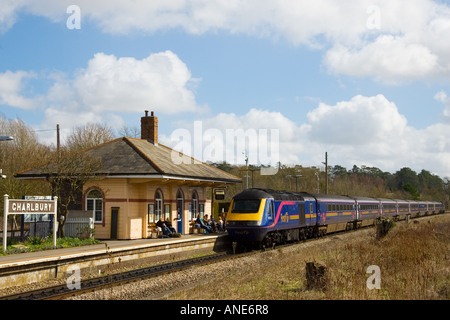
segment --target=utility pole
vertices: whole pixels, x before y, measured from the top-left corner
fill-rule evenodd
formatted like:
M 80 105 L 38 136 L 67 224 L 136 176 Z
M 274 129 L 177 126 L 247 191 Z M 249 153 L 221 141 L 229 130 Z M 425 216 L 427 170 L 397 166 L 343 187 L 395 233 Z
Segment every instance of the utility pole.
M 59 160 L 60 152 L 60 127 L 58 123 L 57 126 L 57 152 L 58 158 Z
M 249 178 L 248 169 L 248 156 L 245 152 L 246 172 L 247 170 L 246 175 L 246 188 L 247 190 L 249 186 L 248 183 Z
M 323 162 L 321 163 L 325 165 L 325 194 L 328 194 L 328 159 L 327 152 L 325 152 L 325 162 Z
M 328 194 L 328 159 L 327 152 L 325 152 L 325 167 L 326 181 L 326 185 L 325 190 L 326 188 L 326 194 Z

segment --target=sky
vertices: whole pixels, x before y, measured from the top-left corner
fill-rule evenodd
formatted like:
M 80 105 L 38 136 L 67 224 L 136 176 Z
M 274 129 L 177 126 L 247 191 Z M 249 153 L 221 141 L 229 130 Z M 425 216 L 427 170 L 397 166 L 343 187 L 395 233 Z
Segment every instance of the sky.
M 145 110 L 154 111 L 159 120 L 159 142 L 205 161 L 225 161 L 235 164 L 243 164 L 247 155 L 249 164 L 275 165 L 279 161 L 285 164 L 322 167 L 327 152 L 329 166 L 340 165 L 350 169 L 355 165 L 374 167 L 393 173 L 406 166 L 418 172 L 425 169 L 443 178 L 450 176 L 450 1 L 426 0 L 391 1 L 379 0 L 321 0 L 307 1 L 285 0 L 174 0 L 130 1 L 0 0 L 0 115 L 10 119 L 20 119 L 33 128 L 41 141 L 48 144 L 56 142 L 56 124 L 60 124 L 62 139 L 74 128 L 92 122 L 106 124 L 118 132 L 123 127 L 138 128 Z

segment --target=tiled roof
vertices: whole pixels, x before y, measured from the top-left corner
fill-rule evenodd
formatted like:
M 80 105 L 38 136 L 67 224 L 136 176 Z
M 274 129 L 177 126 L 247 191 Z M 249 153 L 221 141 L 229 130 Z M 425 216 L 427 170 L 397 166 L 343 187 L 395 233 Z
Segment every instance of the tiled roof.
M 156 178 L 160 177 L 178 179 L 190 179 L 204 181 L 213 181 L 227 183 L 240 183 L 242 179 L 200 161 L 196 160 L 170 148 L 160 144 L 154 144 L 146 140 L 126 137 L 122 137 L 101 145 L 83 151 L 90 157 L 100 159 L 102 164 L 102 169 L 94 173 L 104 174 L 110 177 L 131 177 Z M 38 168 L 27 170 L 16 174 L 16 178 L 37 178 L 46 176 L 49 172 L 49 166 L 43 166 Z

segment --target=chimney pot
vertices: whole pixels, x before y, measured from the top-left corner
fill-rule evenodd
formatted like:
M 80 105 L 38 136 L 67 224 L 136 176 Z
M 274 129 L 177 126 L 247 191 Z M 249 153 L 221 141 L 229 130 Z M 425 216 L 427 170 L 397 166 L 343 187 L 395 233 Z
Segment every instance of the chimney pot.
M 151 140 L 154 144 L 158 144 L 158 118 L 154 116 L 154 112 L 152 110 L 150 118 L 148 115 L 148 110 L 145 110 L 145 117 L 141 117 L 141 139 Z

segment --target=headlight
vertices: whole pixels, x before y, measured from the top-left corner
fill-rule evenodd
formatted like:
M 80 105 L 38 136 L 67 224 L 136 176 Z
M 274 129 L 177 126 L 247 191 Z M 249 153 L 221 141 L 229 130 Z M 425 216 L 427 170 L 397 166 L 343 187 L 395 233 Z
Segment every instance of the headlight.
M 227 221 L 227 226 L 233 227 L 244 226 L 259 226 L 261 225 L 261 221 Z

